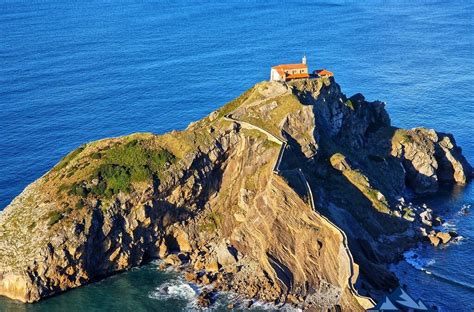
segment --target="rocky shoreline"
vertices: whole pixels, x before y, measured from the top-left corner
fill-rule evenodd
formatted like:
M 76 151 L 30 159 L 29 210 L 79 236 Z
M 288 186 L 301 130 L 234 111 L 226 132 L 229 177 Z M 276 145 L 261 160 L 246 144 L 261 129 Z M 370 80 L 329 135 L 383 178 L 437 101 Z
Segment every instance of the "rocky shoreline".
M 0 215 L 0 295 L 27 302 L 33 302 L 147 262 L 151 259 L 162 259 L 164 264 L 176 267 L 186 266 L 185 278 L 193 283 L 213 286 L 216 291 L 232 291 L 245 297 L 278 304 L 289 304 L 307 310 L 341 310 L 361 311 L 366 308 L 362 295 L 378 299 L 382 293 L 398 284 L 397 278 L 387 269 L 387 264 L 400 258 L 404 250 L 424 239 L 435 245 L 444 244 L 455 238 L 455 233 L 441 233 L 436 227 L 442 220 L 430 208 L 406 203 L 404 199 L 408 189 L 416 193 L 436 192 L 443 182 L 466 184 L 472 176 L 472 170 L 451 135 L 422 128 L 407 130 L 393 127 L 381 101 L 368 102 L 360 93 L 348 98 L 332 78 L 301 79 L 289 83 L 261 82 L 233 101 L 182 131 L 174 131 L 163 135 L 139 134 L 89 143 L 72 152 L 44 176 L 26 188 Z M 212 292 L 201 294 L 200 303 L 204 306 L 213 303 Z

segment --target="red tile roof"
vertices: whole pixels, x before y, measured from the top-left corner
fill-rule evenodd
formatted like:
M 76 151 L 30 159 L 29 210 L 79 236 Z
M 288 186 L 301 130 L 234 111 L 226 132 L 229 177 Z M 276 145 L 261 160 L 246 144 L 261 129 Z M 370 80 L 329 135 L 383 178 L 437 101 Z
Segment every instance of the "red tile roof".
M 272 68 L 278 69 L 280 68 L 284 70 L 297 69 L 304 69 L 308 67 L 306 66 L 308 65 L 300 63 L 302 64 L 284 64 L 273 66 Z
M 325 69 L 320 69 L 322 70 L 316 70 L 315 73 L 321 76 L 332 76 L 330 77 L 334 76 L 333 72 L 329 71 Z
M 306 69 L 307 71 L 307 65 L 305 64 L 300 63 L 298 64 L 284 64 L 273 66 L 272 69 L 275 69 L 278 73 L 279 75 L 283 77 L 285 75 L 285 71 L 287 70 L 302 69 Z M 287 76 L 288 79 L 292 79 L 292 77 L 288 77 L 290 76 L 305 75 L 304 77 L 299 77 L 300 78 L 307 78 L 310 76 L 307 74 L 295 74 L 291 75 L 291 74 Z M 293 77 L 293 78 L 297 78 L 297 77 Z

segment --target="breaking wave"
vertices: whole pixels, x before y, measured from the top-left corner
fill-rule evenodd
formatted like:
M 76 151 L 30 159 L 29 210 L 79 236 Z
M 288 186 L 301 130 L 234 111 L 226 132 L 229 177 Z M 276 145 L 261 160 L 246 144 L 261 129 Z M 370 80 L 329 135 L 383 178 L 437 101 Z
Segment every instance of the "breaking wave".
M 416 249 L 412 249 L 407 251 L 403 254 L 403 255 L 406 262 L 408 263 L 417 270 L 426 271 L 426 268 L 433 265 L 436 261 L 433 259 L 427 259 L 420 256 L 416 251 Z
M 148 294 L 148 298 L 156 300 L 165 301 L 171 299 L 177 299 L 186 301 L 186 311 L 202 311 L 202 308 L 199 307 L 197 303 L 197 296 L 201 293 L 201 289 L 208 288 L 205 286 L 201 287 L 197 285 L 191 284 L 180 278 L 176 278 L 168 281 L 156 288 Z M 214 304 L 206 310 L 215 310 L 225 308 L 230 303 L 236 304 L 238 306 L 245 301 L 242 297 L 234 293 L 220 293 Z M 272 303 L 267 303 L 259 301 L 253 301 L 252 305 L 249 310 L 268 311 L 274 311 L 276 310 L 290 312 L 298 312 L 302 310 L 288 305 L 280 306 L 276 306 Z
M 148 294 L 148 298 L 158 300 L 180 299 L 186 301 L 188 310 L 192 310 L 197 308 L 197 297 L 200 293 L 200 289 L 196 286 L 194 286 L 180 279 L 173 279 L 163 284 L 156 288 Z

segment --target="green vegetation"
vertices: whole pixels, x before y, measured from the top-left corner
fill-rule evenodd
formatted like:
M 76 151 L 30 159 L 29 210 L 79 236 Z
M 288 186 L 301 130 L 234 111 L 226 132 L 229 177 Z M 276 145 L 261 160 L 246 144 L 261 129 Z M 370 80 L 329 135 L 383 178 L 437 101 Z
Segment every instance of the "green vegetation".
M 60 213 L 56 211 L 52 211 L 48 216 L 49 220 L 48 222 L 48 226 L 52 226 L 58 222 L 63 218 L 63 215 Z
M 402 129 L 397 129 L 394 134 L 392 140 L 393 141 L 402 143 L 406 143 L 413 142 L 413 138 L 406 130 Z
M 83 145 L 81 146 L 64 157 L 52 170 L 53 171 L 58 171 L 64 168 L 85 149 L 85 145 Z
M 352 110 L 354 111 L 354 107 L 352 102 L 351 100 L 347 100 L 344 104 Z
M 255 175 L 250 175 L 252 176 L 247 176 L 246 180 L 245 181 L 245 188 L 248 190 L 256 190 L 257 188 L 257 184 L 255 180 Z
M 80 197 L 84 197 L 91 193 L 95 195 L 110 197 L 121 192 L 130 192 L 132 182 L 150 181 L 156 178 L 161 178 L 161 173 L 165 167 L 175 161 L 175 156 L 165 149 L 154 149 L 146 145 L 149 141 L 143 140 L 135 139 L 125 144 L 115 146 L 108 150 L 103 154 L 95 153 L 91 153 L 91 158 L 100 159 L 100 165 L 94 170 L 90 179 L 96 181 L 91 187 L 87 187 L 82 183 L 76 183 L 70 186 L 69 193 Z
M 237 98 L 229 102 L 220 109 L 219 110 L 219 117 L 222 117 L 231 112 L 237 108 L 245 102 L 252 94 L 255 90 L 255 86 L 246 91 Z
M 84 207 L 84 203 L 83 199 L 79 199 L 75 206 L 76 209 L 80 209 Z
M 89 156 L 93 159 L 99 159 L 103 156 L 98 152 L 94 152 Z
M 274 141 L 268 139 L 264 141 L 263 146 L 268 149 L 273 148 L 278 148 L 282 146 Z
M 275 99 L 273 98 L 254 106 L 248 107 L 246 115 L 241 117 L 240 119 L 265 130 L 269 132 L 278 138 L 282 139 L 281 134 L 281 130 L 279 126 L 283 119 L 290 114 L 300 109 L 301 109 L 301 104 L 298 99 L 294 94 L 286 94 Z M 260 108 L 274 101 L 277 101 L 277 106 L 266 114 L 265 118 L 262 118 Z
M 72 185 L 69 192 L 70 194 L 78 196 L 83 197 L 87 195 L 87 190 L 83 185 L 77 184 L 73 184 L 75 185 Z
M 220 214 L 216 212 L 210 212 L 206 217 L 206 221 L 205 223 L 200 225 L 199 227 L 200 231 L 214 232 L 216 231 L 218 226 L 221 222 L 222 218 Z

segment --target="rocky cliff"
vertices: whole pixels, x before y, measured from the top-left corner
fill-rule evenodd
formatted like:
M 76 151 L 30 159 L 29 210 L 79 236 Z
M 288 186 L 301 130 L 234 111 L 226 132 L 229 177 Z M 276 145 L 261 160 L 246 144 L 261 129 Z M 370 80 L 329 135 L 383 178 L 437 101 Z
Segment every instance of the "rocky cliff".
M 357 294 L 375 295 L 377 290 L 393 287 L 398 282 L 384 264 L 395 259 L 408 244 L 419 239 L 428 226 L 399 202 L 407 186 L 417 192 L 437 191 L 440 182 L 467 183 L 473 171 L 462 155 L 452 136 L 426 129 L 403 130 L 393 127 L 382 102 L 367 102 L 360 93 L 347 99 L 333 79 L 306 79 L 288 83 L 261 82 L 233 101 L 182 131 L 175 131 L 163 135 L 139 134 L 93 142 L 82 146 L 68 155 L 49 172 L 26 188 L 0 215 L 0 294 L 26 302 L 33 302 L 157 258 L 163 259 L 166 264 L 185 267 L 187 279 L 196 283 L 213 284 L 215 289 L 235 291 L 246 297 L 281 303 L 285 302 L 313 310 L 362 310 L 370 305 L 370 300 Z

